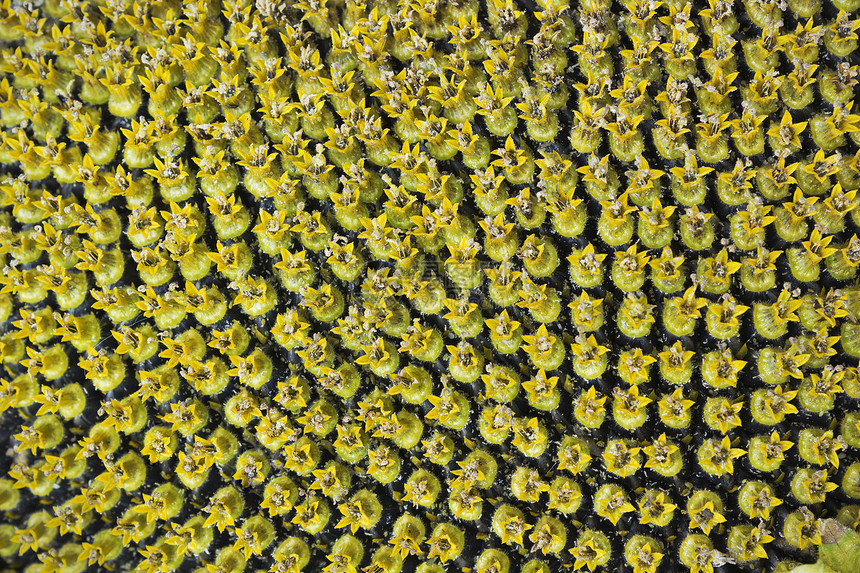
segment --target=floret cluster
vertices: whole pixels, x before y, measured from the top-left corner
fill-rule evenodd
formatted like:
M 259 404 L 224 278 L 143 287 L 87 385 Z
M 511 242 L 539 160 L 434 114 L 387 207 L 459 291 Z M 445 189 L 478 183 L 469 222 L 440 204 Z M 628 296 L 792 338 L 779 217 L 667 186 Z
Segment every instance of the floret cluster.
M 0 446 L 0 561 L 26 573 L 125 571 L 388 573 L 614 571 L 634 573 L 784 570 L 819 558 L 819 548 L 860 530 L 860 237 L 860 116 L 857 112 L 859 0 L 629 0 L 301 0 L 295 3 L 270 0 L 0 0 Z M 825 561 L 839 573 L 858 571 L 847 549 Z

